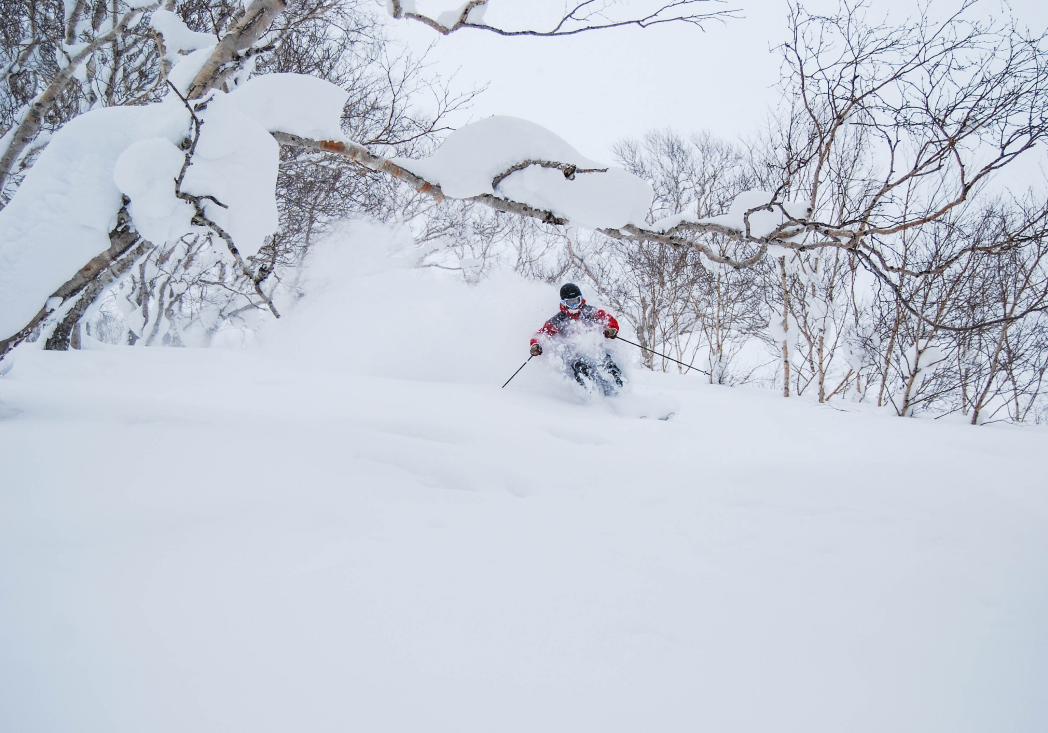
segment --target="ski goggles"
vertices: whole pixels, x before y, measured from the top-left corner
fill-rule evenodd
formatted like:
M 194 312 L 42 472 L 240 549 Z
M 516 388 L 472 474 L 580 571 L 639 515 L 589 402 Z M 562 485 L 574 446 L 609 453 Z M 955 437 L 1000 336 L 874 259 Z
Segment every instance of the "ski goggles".
M 562 300 L 561 302 L 564 307 L 570 309 L 575 309 L 581 307 L 583 300 L 582 296 L 578 296 L 576 297 Z

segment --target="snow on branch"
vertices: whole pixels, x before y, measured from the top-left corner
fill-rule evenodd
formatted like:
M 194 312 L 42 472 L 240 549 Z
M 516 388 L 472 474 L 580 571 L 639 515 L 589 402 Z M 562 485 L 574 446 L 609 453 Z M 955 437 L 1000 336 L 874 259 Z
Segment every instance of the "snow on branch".
M 230 93 L 214 90 L 198 101 L 174 92 L 163 102 L 144 106 L 103 108 L 80 115 L 57 132 L 6 208 L 0 211 L 0 339 L 10 346 L 26 336 L 44 301 L 56 297 L 63 303 L 83 290 L 79 272 L 101 273 L 83 264 L 113 249 L 115 226 L 123 215 L 139 238 L 160 244 L 206 227 L 222 238 L 242 273 L 258 286 L 263 277 L 245 263 L 279 226 L 274 194 L 280 151 L 270 132 L 278 128 L 335 139 L 341 138 L 340 117 L 348 93 L 323 80 L 296 74 L 271 74 L 249 80 Z M 190 55 L 175 66 L 196 63 Z
M 244 274 L 258 287 L 265 273 L 252 273 L 244 262 L 278 226 L 274 193 L 280 149 L 269 133 L 274 125 L 328 137 L 340 137 L 339 121 L 346 94 L 332 84 L 298 75 L 273 75 L 265 82 L 248 81 L 228 95 L 219 89 L 256 46 L 285 6 L 284 0 L 254 0 L 213 49 L 202 35 L 186 35 L 181 25 L 166 23 L 175 47 L 205 46 L 177 62 L 171 74 L 172 87 L 188 91 L 156 104 L 96 109 L 78 116 L 58 131 L 0 215 L 0 345 L 4 353 L 29 335 L 53 309 L 40 309 L 40 303 L 57 301 L 63 313 L 77 307 L 69 301 L 94 287 L 118 258 L 140 249 L 134 242 L 163 242 L 204 226 L 222 238 Z M 10 164 L 39 130 L 41 118 L 92 51 L 122 33 L 144 13 L 155 10 L 160 3 L 137 2 L 109 31 L 68 50 L 69 62 L 31 106 L 18 128 L 3 138 L 8 145 L 0 153 L 0 182 L 10 170 Z M 119 235 L 121 216 L 134 236 L 130 245 Z M 71 25 L 84 9 L 81 4 L 71 9 Z M 194 102 L 187 115 L 183 102 Z M 316 125 L 318 113 L 327 121 Z
M 78 116 L 56 133 L 7 206 L 0 213 L 0 340 L 21 330 L 50 296 L 63 288 L 88 262 L 111 247 L 111 234 L 123 209 L 122 192 L 114 180 L 115 163 L 127 149 L 144 140 L 163 138 L 173 149 L 184 136 L 188 122 L 183 109 L 160 104 L 131 107 L 107 107 Z
M 178 51 L 192 51 L 213 46 L 217 43 L 218 39 L 213 35 L 206 33 L 192 31 L 180 17 L 173 11 L 161 8 L 154 11 L 150 19 L 150 26 L 163 37 L 164 46 L 172 62 L 177 59 Z
M 60 308 L 70 301 L 77 300 L 67 311 L 56 331 L 60 337 L 69 338 L 72 332 L 72 325 L 94 297 L 103 288 L 117 279 L 140 257 L 152 247 L 151 243 L 143 239 L 130 223 L 130 217 L 125 207 L 118 212 L 116 227 L 109 234 L 109 248 L 93 257 L 68 280 L 57 288 L 21 329 L 0 340 L 0 359 L 7 355 L 14 347 L 31 336 L 56 309 L 56 304 Z
M 178 92 L 177 88 L 172 84 L 173 93 L 181 100 L 191 116 L 193 124 L 193 133 L 185 153 L 183 162 L 175 182 L 174 194 L 177 199 L 187 202 L 193 207 L 194 213 L 189 224 L 210 228 L 226 243 L 228 249 L 241 271 L 253 284 L 256 292 L 276 318 L 280 316 L 270 297 L 261 288 L 262 277 L 257 276 L 244 259 L 231 234 L 209 216 L 204 206 L 209 202 L 227 212 L 230 207 L 211 194 L 194 195 L 186 192 L 183 188 L 186 176 L 189 171 L 200 140 L 203 122 L 197 112 L 206 108 L 208 102 L 192 104 Z
M 775 248 L 799 251 L 827 246 L 847 246 L 855 232 L 834 230 L 809 218 L 806 204 L 777 201 L 772 193 L 758 191 L 741 193 L 727 215 L 708 219 L 680 216 L 647 225 L 644 218 L 651 204 L 651 185 L 623 170 L 601 166 L 583 156 L 555 134 L 526 120 L 495 116 L 466 126 L 454 132 L 432 156 L 423 160 L 387 159 L 354 142 L 317 140 L 276 131 L 273 135 L 282 145 L 338 154 L 369 170 L 386 174 L 437 200 L 448 198 L 471 201 L 498 210 L 561 226 L 580 226 L 619 240 L 650 241 L 699 249 L 709 260 L 739 269 L 754 265 Z M 739 257 L 726 254 L 689 235 L 716 234 L 750 249 Z M 814 233 L 818 236 L 813 242 L 805 238 Z
M 209 58 L 200 69 L 190 86 L 186 96 L 190 99 L 199 99 L 209 90 L 221 86 L 225 80 L 236 68 L 242 53 L 249 52 L 254 44 L 268 31 L 277 17 L 284 11 L 286 4 L 283 0 L 253 0 L 235 26 L 225 34 Z
M 584 0 L 567 9 L 550 30 L 510 29 L 484 23 L 485 15 L 490 6 L 490 0 L 470 0 L 458 8 L 441 13 L 435 17 L 417 12 L 415 0 L 387 0 L 387 9 L 394 18 L 412 20 L 424 24 L 444 36 L 463 29 L 483 30 L 505 36 L 569 36 L 589 31 L 634 26 L 643 28 L 666 23 L 687 23 L 699 26 L 710 20 L 726 20 L 738 17 L 737 10 L 729 9 L 697 13 L 697 6 L 707 4 L 716 0 L 677 0 L 659 3 L 642 2 L 633 4 L 647 6 L 645 11 L 626 16 L 613 12 L 616 6 L 626 5 L 615 0 Z

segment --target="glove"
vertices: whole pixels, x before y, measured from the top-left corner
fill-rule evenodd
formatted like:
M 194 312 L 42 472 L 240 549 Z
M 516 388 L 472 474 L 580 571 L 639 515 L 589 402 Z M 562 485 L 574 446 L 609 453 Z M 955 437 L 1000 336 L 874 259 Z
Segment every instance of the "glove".
M 615 328 L 609 327 L 604 330 L 604 336 L 609 339 L 615 339 L 619 330 Z
M 537 343 L 531 345 L 530 352 L 532 356 L 537 356 L 543 353 L 542 347 Z

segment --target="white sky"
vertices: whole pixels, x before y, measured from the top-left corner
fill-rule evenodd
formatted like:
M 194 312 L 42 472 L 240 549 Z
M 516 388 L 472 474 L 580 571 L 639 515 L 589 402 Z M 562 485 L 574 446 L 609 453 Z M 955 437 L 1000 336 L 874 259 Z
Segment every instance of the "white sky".
M 638 137 L 651 128 L 671 127 L 685 133 L 704 128 L 730 140 L 756 130 L 777 98 L 775 85 L 779 77 L 779 57 L 772 49 L 785 38 L 786 0 L 731 0 L 720 7 L 741 9 L 742 18 L 724 23 L 710 22 L 704 31 L 682 24 L 593 32 L 562 38 L 506 38 L 480 31 L 461 31 L 444 38 L 420 24 L 401 21 L 390 26 L 394 37 L 418 54 L 436 40 L 429 57 L 439 74 L 456 74 L 456 87 L 489 86 L 467 113 L 450 120 L 453 127 L 497 113 L 527 118 L 559 134 L 585 155 L 609 162 L 612 143 L 624 137 Z M 501 17 L 515 23 L 526 14 L 551 12 L 559 16 L 562 0 L 494 0 L 485 20 L 494 25 Z M 1010 3 L 1015 17 L 1036 31 L 1048 27 L 1048 3 L 1043 0 L 1015 0 Z M 903 18 L 914 13 L 914 0 L 870 0 L 875 12 Z M 418 10 L 434 13 L 461 4 L 458 0 L 418 0 Z M 985 0 L 982 4 L 985 14 L 1000 14 L 1001 0 Z M 837 6 L 835 1 L 813 0 L 805 6 L 828 11 Z M 960 3 L 937 0 L 935 6 L 944 12 Z

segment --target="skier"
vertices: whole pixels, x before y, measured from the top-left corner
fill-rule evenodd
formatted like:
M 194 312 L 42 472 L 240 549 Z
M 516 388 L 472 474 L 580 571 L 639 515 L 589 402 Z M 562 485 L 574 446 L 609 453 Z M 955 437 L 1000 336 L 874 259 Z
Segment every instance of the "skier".
M 610 354 L 605 351 L 603 358 L 581 353 L 571 347 L 583 334 L 603 329 L 604 338 L 615 339 L 619 330 L 617 320 L 606 312 L 586 304 L 579 287 L 573 283 L 565 283 L 560 290 L 560 312 L 548 320 L 531 340 L 531 356 L 538 356 L 544 352 L 540 341 L 566 344 L 568 348 L 569 360 L 575 380 L 585 388 L 587 378 L 599 386 L 606 396 L 617 394 L 617 387 L 623 387 L 620 368 L 614 363 Z

